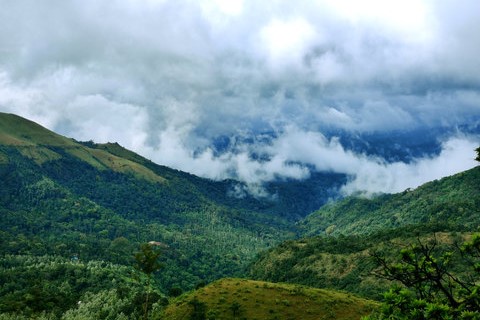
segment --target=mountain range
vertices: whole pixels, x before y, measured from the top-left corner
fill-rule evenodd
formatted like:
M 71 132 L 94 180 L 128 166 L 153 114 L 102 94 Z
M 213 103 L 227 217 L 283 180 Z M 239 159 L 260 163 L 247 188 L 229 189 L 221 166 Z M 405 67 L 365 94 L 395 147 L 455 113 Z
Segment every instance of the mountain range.
M 348 178 L 344 175 L 329 173 L 315 173 L 305 181 L 283 180 L 269 183 L 265 187 L 272 196 L 263 198 L 245 194 L 236 197 L 235 190 L 243 184 L 235 180 L 213 181 L 159 165 L 115 143 L 98 144 L 91 141 L 81 142 L 57 134 L 17 115 L 0 113 L 0 241 L 1 245 L 0 280 L 5 284 L 0 291 L 0 313 L 27 317 L 74 319 L 81 312 L 99 312 L 98 301 L 108 300 L 111 314 L 133 317 L 140 314 L 143 299 L 142 276 L 135 273 L 133 254 L 141 244 L 152 241 L 161 247 L 162 268 L 156 275 L 151 305 L 152 315 L 171 314 L 195 312 L 195 304 L 225 314 L 237 308 L 247 314 L 252 307 L 248 299 L 257 299 L 257 304 L 269 304 L 272 318 L 280 312 L 272 304 L 287 306 L 300 296 L 316 296 L 322 293 L 262 282 L 227 280 L 201 288 L 221 278 L 250 277 L 262 281 L 287 282 L 332 290 L 347 290 L 368 299 L 378 299 L 389 285 L 368 276 L 375 267 L 368 262 L 367 252 L 399 239 L 405 242 L 439 232 L 446 239 L 463 239 L 478 229 L 480 222 L 480 167 L 397 194 L 379 195 L 371 199 L 352 197 L 341 199 L 338 191 Z M 260 287 L 268 288 L 280 296 L 269 302 L 246 296 Z M 246 297 L 219 297 L 228 289 L 218 287 L 231 286 L 234 281 Z M 377 302 L 355 301 L 370 311 Z M 198 301 L 206 289 L 215 298 Z M 331 291 L 330 298 L 335 297 L 342 301 L 349 298 Z M 237 307 L 213 308 L 222 301 Z M 291 290 L 292 299 L 285 298 L 283 290 Z M 204 291 L 194 291 L 176 298 L 179 293 L 195 289 Z M 78 301 L 87 301 L 86 306 L 79 307 Z M 295 318 L 301 310 L 294 310 L 291 316 Z M 112 315 L 98 318 L 117 319 Z

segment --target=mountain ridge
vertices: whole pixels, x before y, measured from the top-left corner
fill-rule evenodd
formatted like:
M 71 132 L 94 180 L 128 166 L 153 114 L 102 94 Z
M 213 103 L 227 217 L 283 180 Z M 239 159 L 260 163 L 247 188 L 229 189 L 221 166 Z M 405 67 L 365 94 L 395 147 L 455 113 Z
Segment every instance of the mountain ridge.
M 155 240 L 167 244 L 169 248 L 164 256 L 168 263 L 158 280 L 166 290 L 173 286 L 190 289 L 200 282 L 213 280 L 226 275 L 235 276 L 256 253 L 283 239 L 294 236 L 294 230 L 284 218 L 255 210 L 255 206 L 246 207 L 243 203 L 237 201 L 235 206 L 228 206 L 225 185 L 162 166 L 156 164 L 116 144 L 95 144 L 91 142 L 80 142 L 60 136 L 30 121 L 11 114 L 0 114 L 0 217 L 2 225 L 1 236 L 3 254 L 30 254 L 35 255 L 54 254 L 66 257 L 76 254 L 83 260 L 103 260 L 126 264 L 131 263 L 131 253 L 139 243 Z
M 309 201 L 346 181 L 345 177 L 320 173 L 308 182 L 283 181 L 265 186 L 271 192 L 278 192 L 278 203 L 247 196 L 243 198 L 230 197 L 228 192 L 238 181 L 214 181 L 159 165 L 115 143 L 97 144 L 91 141 L 80 142 L 56 134 L 30 121 L 14 115 L 0 113 L 0 273 L 7 285 L 0 296 L 0 313 L 9 312 L 16 316 L 35 317 L 54 308 L 56 316 L 79 314 L 89 308 L 96 314 L 103 310 L 100 301 L 109 301 L 113 313 L 141 314 L 137 307 L 142 305 L 142 283 L 136 278 L 130 279 L 129 270 L 134 274 L 132 254 L 140 244 L 152 241 L 161 244 L 163 268 L 155 275 L 151 306 L 159 316 L 163 309 L 182 314 L 198 301 L 226 316 L 233 310 L 223 303 L 236 297 L 224 297 L 225 286 L 245 282 L 245 287 L 236 294 L 243 299 L 235 308 L 252 308 L 249 295 L 264 285 L 280 296 L 276 300 L 260 299 L 256 302 L 273 318 L 281 312 L 306 312 L 291 307 L 279 290 L 295 291 L 299 284 L 352 291 L 365 297 L 379 299 L 381 291 L 387 288 L 364 275 L 373 268 L 367 258 L 367 251 L 379 244 L 382 249 L 395 240 L 407 243 L 418 236 L 427 239 L 431 233 L 441 233 L 443 239 L 463 239 L 480 224 L 479 203 L 480 167 L 397 194 L 384 195 L 371 199 L 348 198 L 323 206 L 304 219 L 306 209 L 313 206 Z M 192 289 L 217 280 L 205 290 L 212 290 L 212 301 L 192 300 L 203 292 L 201 288 L 174 299 L 165 297 L 166 293 Z M 240 280 L 217 279 L 247 276 L 260 280 L 289 282 L 293 285 L 281 285 Z M 341 301 L 350 301 L 348 297 L 327 290 L 324 296 L 334 297 L 318 302 L 334 305 L 336 297 Z M 45 278 L 35 279 L 32 270 L 38 261 L 44 261 L 39 270 Z M 75 305 L 79 299 L 87 301 L 84 307 Z M 307 292 L 317 296 L 319 291 L 303 288 Z M 115 274 L 121 275 L 121 282 L 115 282 Z M 22 279 L 22 285 L 15 284 L 18 277 Z M 28 307 L 36 300 L 34 311 Z M 317 187 L 324 177 L 329 180 Z M 219 291 L 214 291 L 215 284 L 221 287 Z M 97 270 L 108 265 L 101 273 Z
M 399 193 L 380 195 L 371 199 L 352 196 L 334 203 L 328 204 L 307 216 L 300 224 L 303 236 L 310 236 L 322 234 L 359 234 L 370 233 L 385 228 L 392 228 L 405 226 L 411 224 L 457 221 L 453 223 L 468 230 L 476 229 L 480 224 L 480 165 L 469 170 L 444 178 L 426 183 L 413 190 L 409 189 Z

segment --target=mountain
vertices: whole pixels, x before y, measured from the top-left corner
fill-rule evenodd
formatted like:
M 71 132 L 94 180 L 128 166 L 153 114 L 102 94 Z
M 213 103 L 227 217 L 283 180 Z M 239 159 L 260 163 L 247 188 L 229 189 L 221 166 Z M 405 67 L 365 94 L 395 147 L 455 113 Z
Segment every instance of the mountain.
M 33 122 L 11 114 L 0 113 L 0 305 L 1 319 L 77 319 L 81 318 L 120 319 L 144 317 L 145 311 L 151 311 L 151 318 L 201 317 L 200 311 L 218 318 L 240 317 L 277 318 L 287 314 L 290 318 L 358 318 L 376 307 L 376 303 L 332 290 L 339 289 L 377 300 L 389 285 L 371 276 L 376 267 L 369 258 L 371 251 L 394 252 L 392 244 L 406 244 L 431 238 L 435 232 L 442 247 L 466 240 L 480 223 L 479 167 L 399 194 L 383 195 L 370 199 L 351 197 L 328 204 L 306 216 L 330 199 L 338 198 L 337 191 L 346 180 L 346 176 L 316 172 L 306 181 L 275 181 L 264 186 L 271 196 L 260 199 L 246 193 L 236 197 L 232 191 L 247 188 L 236 180 L 213 181 L 158 165 L 115 143 L 96 144 L 91 141 L 81 142 L 61 136 Z M 135 266 L 134 253 L 147 241 L 161 251 L 161 267 L 152 281 Z M 233 279 L 248 276 L 259 281 Z M 304 287 L 298 284 L 330 289 L 322 290 Z M 292 284 L 276 284 L 260 281 L 287 282 Z M 196 289 L 176 297 L 184 291 Z
M 374 276 L 377 266 L 370 256 L 375 252 L 382 252 L 391 258 L 409 243 L 427 242 L 435 238 L 439 248 L 460 244 L 478 230 L 480 223 L 480 166 L 472 169 L 440 180 L 427 183 L 414 190 L 407 190 L 401 193 L 377 196 L 371 199 L 351 197 L 326 205 L 299 223 L 303 233 L 303 238 L 295 240 L 288 240 L 273 248 L 261 253 L 250 267 L 250 276 L 255 279 L 267 281 L 297 283 L 314 287 L 344 290 L 369 298 L 380 299 L 391 284 Z
M 296 231 L 287 220 L 261 208 L 270 205 L 259 201 L 230 198 L 227 193 L 227 182 L 216 182 L 158 165 L 114 143 L 96 144 L 89 142 L 82 143 L 56 134 L 30 121 L 11 114 L 0 114 L 0 224 L 1 254 L 76 257 L 81 261 L 106 261 L 122 265 L 131 265 L 133 253 L 141 242 L 160 241 L 164 247 L 164 268 L 157 280 L 165 292 L 173 286 L 187 290 L 202 282 L 208 282 L 221 277 L 237 275 L 258 252 L 294 235 Z
M 361 234 L 367 234 L 377 231 L 417 224 L 444 224 L 453 230 L 466 231 L 475 231 L 480 225 L 480 165 L 467 171 L 427 183 L 414 190 L 407 189 L 403 192 L 395 194 L 386 194 L 369 199 L 365 198 L 351 197 L 326 205 L 309 215 L 300 225 L 303 236 L 308 236 L 324 234 L 338 235 Z
M 370 313 L 379 306 L 376 302 L 356 297 L 347 293 L 310 288 L 298 285 L 281 284 L 241 279 L 222 279 L 200 289 L 178 298 L 165 309 L 164 315 L 166 319 L 252 319 L 357 319 Z
M 369 235 L 331 236 L 327 237 L 321 236 L 304 238 L 296 240 L 289 240 L 260 254 L 249 269 L 249 277 L 253 279 L 275 282 L 285 282 L 319 288 L 326 288 L 350 292 L 362 297 L 377 300 L 382 300 L 384 291 L 385 293 L 393 283 L 377 277 L 378 266 L 372 257 L 372 253 L 381 252 L 389 258 L 393 260 L 400 250 L 409 244 L 426 243 L 434 239 L 438 241 L 437 248 L 447 249 L 455 243 L 460 244 L 471 236 L 471 232 L 457 232 L 445 231 L 442 225 L 416 225 L 402 228 L 388 229 Z

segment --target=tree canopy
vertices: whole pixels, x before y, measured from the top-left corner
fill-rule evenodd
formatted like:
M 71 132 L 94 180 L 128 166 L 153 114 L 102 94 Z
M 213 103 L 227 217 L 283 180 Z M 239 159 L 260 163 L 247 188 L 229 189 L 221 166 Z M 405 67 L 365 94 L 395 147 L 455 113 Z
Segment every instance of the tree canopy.
M 373 257 L 380 267 L 379 275 L 396 283 L 389 291 L 384 294 L 384 300 L 380 313 L 365 318 L 365 320 L 382 319 L 480 319 L 480 286 L 478 281 L 480 277 L 480 234 L 476 234 L 469 240 L 460 245 L 455 243 L 449 251 L 438 248 L 436 238 L 427 243 L 423 243 L 419 240 L 416 244 L 411 244 L 400 250 L 398 260 L 392 261 L 379 253 L 374 253 Z M 462 269 L 465 266 L 467 270 Z

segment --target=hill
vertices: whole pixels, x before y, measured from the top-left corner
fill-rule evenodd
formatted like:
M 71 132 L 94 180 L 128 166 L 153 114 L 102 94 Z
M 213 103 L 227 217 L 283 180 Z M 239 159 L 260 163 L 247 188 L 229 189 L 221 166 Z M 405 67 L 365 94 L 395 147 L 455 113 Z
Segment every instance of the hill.
M 380 280 L 372 275 L 376 267 L 369 255 L 374 252 L 385 251 L 387 255 L 394 255 L 401 247 L 419 240 L 425 241 L 436 235 L 443 245 L 460 243 L 480 226 L 480 166 L 441 180 L 427 183 L 414 190 L 407 190 L 401 193 L 377 196 L 371 199 L 351 197 L 326 205 L 299 223 L 304 238 L 297 240 L 288 240 L 279 245 L 260 254 L 256 261 L 250 266 L 250 276 L 255 279 L 278 282 L 298 283 L 315 287 L 345 290 L 370 298 L 379 299 L 390 284 Z
M 350 197 L 340 201 L 326 205 L 309 215 L 300 225 L 303 236 L 310 236 L 324 234 L 334 235 L 367 234 L 384 229 L 388 229 L 417 224 L 445 224 L 446 228 L 461 231 L 475 231 L 480 225 L 480 167 L 478 166 L 470 170 L 445 178 L 427 183 L 414 190 L 406 190 L 402 193 L 381 195 L 370 199 L 354 197 Z
M 256 279 L 346 290 L 377 299 L 387 285 L 367 275 L 375 268 L 367 257 L 372 250 L 387 250 L 392 243 L 407 243 L 421 237 L 425 239 L 437 231 L 445 246 L 468 236 L 468 232 L 476 230 L 480 222 L 479 168 L 424 185 L 415 190 L 368 199 L 352 197 L 327 205 L 300 221 L 309 210 L 337 196 L 336 191 L 345 181 L 345 176 L 316 172 L 305 182 L 276 181 L 264 186 L 274 197 L 256 198 L 248 194 L 232 197 L 232 188 L 244 188 L 240 182 L 231 180 L 216 182 L 158 165 L 115 143 L 79 142 L 59 135 L 18 116 L 0 113 L 0 278 L 2 285 L 0 296 L 0 314 L 11 313 L 11 318 L 76 318 L 89 313 L 94 318 L 138 317 L 145 296 L 144 279 L 133 268 L 133 255 L 142 243 L 154 241 L 162 248 L 162 268 L 156 275 L 149 305 L 153 314 L 159 315 L 167 301 L 164 295 L 192 289 L 224 277 L 245 277 L 248 273 Z M 350 317 L 354 311 L 363 314 L 372 309 L 372 303 L 335 292 L 315 290 L 299 286 L 230 279 L 217 282 L 172 301 L 164 312 L 172 317 L 191 313 L 194 307 L 228 318 L 236 310 L 241 317 L 280 318 L 288 313 L 291 318 Z M 348 303 L 353 309 L 343 308 Z M 300 235 L 307 238 L 295 240 Z
M 388 257 L 393 259 L 399 251 L 410 243 L 429 242 L 434 236 L 438 243 L 437 248 L 447 248 L 455 243 L 460 244 L 472 233 L 445 232 L 442 225 L 418 225 L 404 228 L 385 230 L 369 235 L 335 236 L 326 237 L 320 236 L 286 241 L 276 247 L 261 253 L 257 259 L 251 265 L 249 274 L 250 278 L 267 281 L 295 283 L 320 288 L 328 288 L 350 292 L 369 299 L 381 300 L 384 292 L 391 286 L 390 282 L 377 277 L 375 273 L 378 267 L 371 255 L 376 252 L 382 252 Z
M 11 114 L 0 114 L 0 256 L 59 257 L 67 260 L 74 257 L 81 262 L 100 261 L 131 267 L 133 254 L 142 242 L 155 241 L 162 243 L 164 267 L 155 280 L 163 293 L 174 287 L 188 290 L 203 282 L 209 282 L 225 276 L 242 275 L 247 264 L 259 252 L 295 234 L 289 222 L 280 216 L 256 209 L 269 206 L 259 201 L 251 203 L 243 199 L 229 199 L 225 182 L 214 182 L 156 164 L 116 144 L 81 143 L 58 135 L 30 121 Z M 12 291 L 0 297 L 0 312 L 6 311 L 9 294 L 17 297 L 16 310 L 24 310 L 29 304 L 29 295 L 21 294 L 55 281 L 51 276 L 40 284 L 32 282 L 22 289 L 6 284 Z M 29 269 L 19 267 L 15 277 L 22 278 L 22 270 Z M 62 305 L 62 311 L 72 306 Z M 58 275 L 60 281 L 63 273 L 53 273 Z
M 362 316 L 370 313 L 377 307 L 377 303 L 345 293 L 326 290 L 309 288 L 304 286 L 238 279 L 222 279 L 191 293 L 183 295 L 169 305 L 164 312 L 165 319 L 201 319 L 201 313 L 209 319 L 309 319 L 358 319 Z

